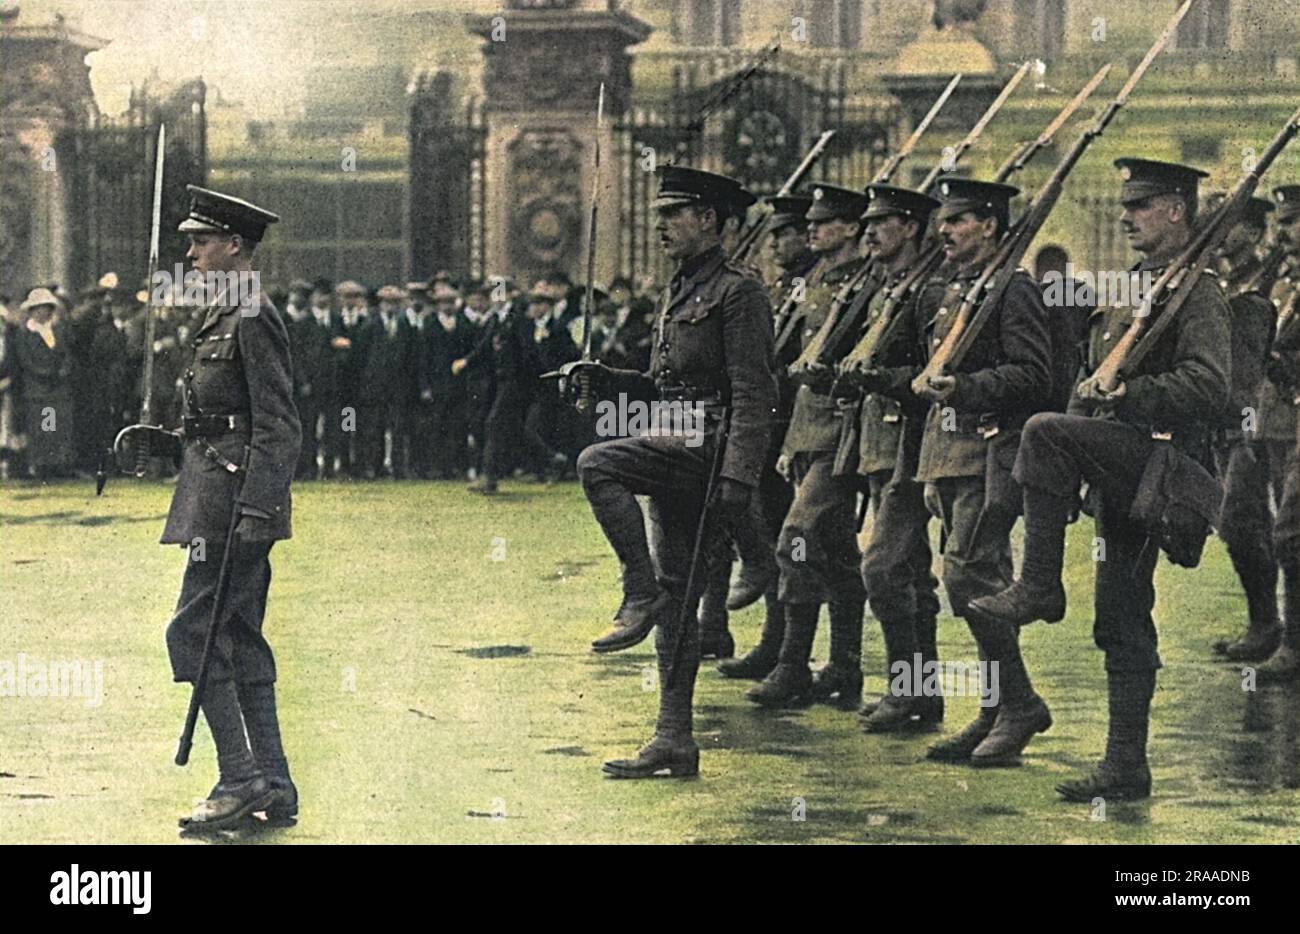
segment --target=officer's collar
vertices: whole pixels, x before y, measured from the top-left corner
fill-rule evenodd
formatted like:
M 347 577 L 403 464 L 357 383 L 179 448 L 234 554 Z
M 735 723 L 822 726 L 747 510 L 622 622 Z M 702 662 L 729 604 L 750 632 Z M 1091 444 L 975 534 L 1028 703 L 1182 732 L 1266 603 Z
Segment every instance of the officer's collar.
M 684 279 L 693 277 L 712 263 L 719 263 L 725 258 L 721 245 L 718 244 L 701 253 L 682 261 L 678 268 L 677 278 Z

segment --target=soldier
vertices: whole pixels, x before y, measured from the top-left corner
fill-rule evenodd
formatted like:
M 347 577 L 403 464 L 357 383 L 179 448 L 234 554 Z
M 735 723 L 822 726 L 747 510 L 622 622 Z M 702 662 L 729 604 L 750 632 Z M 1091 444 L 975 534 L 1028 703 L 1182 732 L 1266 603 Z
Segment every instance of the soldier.
M 855 475 L 832 475 L 840 433 L 839 409 L 834 399 L 806 384 L 796 390 L 793 411 L 776 469 L 794 485 L 794 497 L 779 535 L 776 553 L 780 577 L 779 596 L 785 610 L 786 624 L 777 664 L 759 685 L 746 692 L 749 700 L 766 707 L 782 707 L 835 697 L 842 706 L 857 708 L 863 685 L 860 658 L 865 594 L 860 577 L 855 518 L 858 487 Z M 806 294 L 800 305 L 804 341 L 812 338 L 832 311 L 838 292 L 859 273 L 865 261 L 859 254 L 860 219 L 868 204 L 865 194 L 833 186 L 819 185 L 812 189 L 813 201 L 807 213 L 809 246 L 818 259 L 806 281 Z M 809 663 L 821 605 L 829 604 L 831 635 L 831 658 L 814 683 Z
M 902 317 L 898 324 L 911 326 L 893 337 L 876 372 L 869 372 L 858 381 L 865 394 L 861 406 L 857 472 L 867 479 L 874 516 L 870 539 L 862 561 L 862 575 L 872 611 L 881 624 L 887 652 L 886 681 L 892 684 L 899 670 L 910 671 L 919 655 L 923 664 L 937 660 L 937 617 L 939 610 L 929 537 L 929 517 L 922 484 L 914 478 L 927 408 L 910 391 L 909 384 L 921 361 L 921 341 L 912 309 L 904 305 L 891 312 Z M 886 299 L 913 269 L 933 211 L 939 202 L 919 192 L 883 185 L 869 185 L 870 207 L 865 215 L 867 244 L 886 278 L 869 304 L 865 322 L 867 328 L 885 311 Z M 910 689 L 887 693 L 880 703 L 864 706 L 861 727 L 868 733 L 894 732 L 917 728 L 932 728 L 943 719 L 943 696 L 913 696 Z
M 738 535 L 736 544 L 742 558 L 741 571 L 726 598 L 726 609 L 739 609 L 751 602 L 755 591 L 762 594 L 766 606 L 759 643 L 742 657 L 720 661 L 716 669 L 726 677 L 761 681 L 775 668 L 785 631 L 785 610 L 779 598 L 779 576 L 769 570 L 774 564 L 776 542 L 793 497 L 792 486 L 775 469 L 793 408 L 796 387 L 785 372 L 800 352 L 797 338 L 788 341 L 784 352 L 777 358 L 778 402 L 768 453 L 759 486 L 758 508 L 761 518 L 762 537 Z M 773 197 L 766 200 L 773 210 L 768 222 L 768 251 L 779 272 L 767 288 L 773 310 L 783 308 L 795 288 L 802 288 L 817 259 L 808 246 L 806 214 L 812 205 L 812 195 L 798 194 L 786 197 Z
M 726 218 L 740 215 L 756 200 L 733 179 L 707 172 L 670 166 L 660 169 L 657 227 L 665 253 L 679 265 L 662 299 L 649 374 L 590 365 L 579 378 L 606 397 L 623 392 L 634 398 L 655 394 L 706 413 L 710 429 L 723 417 L 729 418 L 729 433 L 714 491 L 719 510 L 727 517 L 744 516 L 761 475 L 776 393 L 769 304 L 759 281 L 727 263 L 719 238 Z M 624 597 L 612 630 L 592 643 L 596 651 L 614 651 L 638 644 L 654 629 L 661 689 L 659 716 L 654 738 L 631 759 L 607 762 L 604 771 L 618 778 L 644 778 L 661 772 L 684 777 L 698 772 L 698 748 L 693 740 L 691 704 L 700 651 L 694 606 L 682 607 L 694 542 L 718 441 L 712 430 L 703 444 L 695 443 L 691 431 L 657 433 L 605 441 L 588 447 L 578 459 L 579 475 L 594 514 L 622 564 Z M 653 556 L 646 537 L 646 524 L 636 498 L 639 494 L 649 496 Z M 671 672 L 675 650 L 681 668 Z
M 269 555 L 274 542 L 291 537 L 291 484 L 299 452 L 300 426 L 294 400 L 288 330 L 279 312 L 263 294 L 238 297 L 224 291 L 212 297 L 203 321 L 191 337 L 192 360 L 185 371 L 182 468 L 161 541 L 191 547 L 179 600 L 165 637 L 176 682 L 194 681 L 203 652 L 232 511 L 239 504 L 225 618 L 220 619 L 201 706 L 217 748 L 220 779 L 202 808 L 204 828 L 225 828 L 262 809 L 271 818 L 292 818 L 299 805 L 281 742 L 274 690 L 277 666 L 262 629 L 271 574 Z M 253 251 L 276 215 L 245 201 L 191 185 L 192 205 L 179 230 L 189 235 L 188 258 L 200 274 L 250 272 Z
M 1246 596 L 1249 624 L 1242 638 L 1215 643 L 1215 652 L 1233 661 L 1263 661 L 1276 649 L 1281 636 L 1276 595 L 1278 570 L 1272 547 L 1273 519 L 1270 494 L 1281 502 L 1287 457 L 1295 439 L 1294 409 L 1270 384 L 1265 388 L 1264 369 L 1275 325 L 1275 312 L 1267 296 L 1267 275 L 1255 253 L 1265 232 L 1272 203 L 1262 198 L 1251 198 L 1241 220 L 1225 238 L 1216 264 L 1220 286 L 1228 297 L 1231 314 L 1231 395 L 1223 426 L 1224 438 L 1215 448 L 1215 460 L 1225 491 L 1218 528 Z M 1260 413 L 1260 396 L 1267 392 L 1268 402 Z
M 1230 311 L 1221 289 L 1211 275 L 1203 275 L 1156 347 L 1113 393 L 1101 391 L 1095 378 L 1081 381 L 1070 414 L 1042 413 L 1027 422 L 1013 473 L 1023 488 L 1025 543 L 1020 579 L 1001 592 L 975 601 L 971 611 L 1018 626 L 1039 619 L 1063 619 L 1066 600 L 1061 580 L 1066 527 L 1084 480 L 1096 494 L 1097 537 L 1105 546 L 1104 560 L 1096 561 L 1094 641 L 1106 656 L 1109 720 L 1105 757 L 1090 776 L 1058 785 L 1057 792 L 1069 802 L 1139 799 L 1150 795 L 1151 775 L 1146 756 L 1149 712 L 1158 667 L 1157 632 L 1151 614 L 1155 601 L 1153 576 L 1159 552 L 1148 528 L 1129 515 L 1151 460 L 1172 453 L 1209 465 L 1211 436 L 1229 399 Z M 1183 251 L 1194 233 L 1201 171 L 1182 165 L 1138 159 L 1116 160 L 1124 174 L 1122 224 L 1132 248 L 1144 257 L 1135 270 L 1156 276 Z M 1114 308 L 1094 318 L 1088 363 L 1095 368 L 1127 330 L 1132 309 Z M 1192 492 L 1181 484 L 1169 484 L 1171 495 L 1180 498 Z
M 1274 188 L 1278 245 L 1286 251 L 1284 270 L 1273 287 L 1271 298 L 1278 311 L 1279 342 L 1270 357 L 1267 380 L 1261 396 L 1262 419 L 1270 438 L 1279 435 L 1290 425 L 1295 425 L 1296 438 L 1300 439 L 1300 423 L 1296 411 L 1296 401 L 1300 396 L 1300 367 L 1296 367 L 1300 344 L 1296 338 L 1294 316 L 1300 312 L 1300 184 Z M 1287 459 L 1285 482 L 1274 528 L 1274 549 L 1283 577 L 1284 629 L 1280 643 L 1270 657 L 1257 668 L 1258 677 L 1265 681 L 1293 680 L 1300 676 L 1300 455 L 1294 447 Z M 1277 448 L 1270 446 L 1270 458 Z
M 924 382 L 914 379 L 911 389 L 931 404 L 924 426 L 916 480 L 926 483 L 925 500 L 932 514 L 941 521 L 944 535 L 942 580 L 955 616 L 966 618 L 983 662 L 996 663 L 997 695 L 983 696 L 979 717 L 957 734 L 930 747 L 930 759 L 984 766 L 1013 765 L 1030 737 L 1051 727 L 1048 706 L 1034 691 L 1019 648 L 1018 630 L 1001 620 L 977 618 L 968 608 L 973 599 L 999 591 L 1012 581 L 1010 533 L 1019 512 L 1019 495 L 1009 477 L 1023 424 L 1030 415 L 1047 408 L 1051 398 L 1051 340 L 1042 292 L 1023 270 L 1016 275 L 955 373 Z M 1008 230 L 1011 200 L 1019 191 L 1012 186 L 952 177 L 939 178 L 938 234 L 943 244 L 946 270 L 919 293 L 915 311 L 928 354 L 941 345 L 963 299 Z

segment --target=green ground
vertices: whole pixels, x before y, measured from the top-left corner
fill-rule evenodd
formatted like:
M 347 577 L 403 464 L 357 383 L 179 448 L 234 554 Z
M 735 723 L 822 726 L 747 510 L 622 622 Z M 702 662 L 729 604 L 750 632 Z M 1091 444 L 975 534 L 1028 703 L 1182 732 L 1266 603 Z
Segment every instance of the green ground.
M 1214 542 L 1200 571 L 1159 570 L 1165 664 L 1156 701 L 1152 748 L 1157 794 L 1147 805 L 1112 805 L 1101 821 L 1083 807 L 1057 803 L 1052 785 L 1084 768 L 1099 753 L 1104 735 L 1104 686 L 1100 656 L 1089 641 L 1090 569 L 1082 526 L 1070 542 L 1072 614 L 1063 625 L 1034 627 L 1025 635 L 1026 655 L 1057 720 L 1052 731 L 1034 742 L 1021 769 L 981 773 L 921 760 L 927 738 L 866 738 L 857 731 L 854 716 L 824 708 L 776 716 L 751 709 L 740 685 L 703 670 L 696 700 L 703 775 L 695 782 L 602 780 L 598 765 L 607 756 L 629 752 L 648 735 L 656 697 L 642 687 L 649 651 L 597 658 L 586 650 L 616 604 L 616 566 L 576 487 L 518 487 L 492 501 L 467 496 L 457 484 L 302 485 L 296 493 L 296 539 L 277 547 L 268 630 L 277 650 L 288 753 L 304 800 L 300 825 L 256 838 L 261 841 L 670 842 L 1298 842 L 1300 696 L 1293 690 L 1244 694 L 1239 672 L 1207 660 L 1212 637 L 1234 629 L 1243 609 L 1221 547 Z M 123 480 L 97 500 L 88 484 L 0 489 L 0 660 L 103 660 L 103 705 L 72 698 L 0 697 L 0 842 L 174 842 L 176 818 L 213 780 L 216 763 L 203 727 L 188 769 L 170 764 L 189 691 L 171 683 L 162 636 L 183 567 L 182 551 L 155 545 L 171 489 Z M 975 658 L 965 627 L 947 617 L 941 624 L 941 649 L 949 659 Z M 740 613 L 732 626 L 743 646 L 756 640 L 760 609 Z M 882 667 L 880 631 L 869 622 L 865 664 L 873 674 Z M 951 701 L 947 730 L 973 716 L 974 699 Z M 806 801 L 806 821 L 791 820 L 796 797 Z

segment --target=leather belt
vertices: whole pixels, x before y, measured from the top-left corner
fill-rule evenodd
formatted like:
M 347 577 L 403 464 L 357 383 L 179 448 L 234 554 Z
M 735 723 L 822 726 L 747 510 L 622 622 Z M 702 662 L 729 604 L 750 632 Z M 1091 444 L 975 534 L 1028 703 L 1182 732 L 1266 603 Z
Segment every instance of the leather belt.
M 658 386 L 660 401 L 688 401 L 708 405 L 723 405 L 725 401 L 720 391 L 684 385 Z
M 229 434 L 246 432 L 251 429 L 251 419 L 245 414 L 231 414 L 229 415 L 209 415 L 185 416 L 182 420 L 184 434 L 187 439 L 198 439 L 223 436 Z

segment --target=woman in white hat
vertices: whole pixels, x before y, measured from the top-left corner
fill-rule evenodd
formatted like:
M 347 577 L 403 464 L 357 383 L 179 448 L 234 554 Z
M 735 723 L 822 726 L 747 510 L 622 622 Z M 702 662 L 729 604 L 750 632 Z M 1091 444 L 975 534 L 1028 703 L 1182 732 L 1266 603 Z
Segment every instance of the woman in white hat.
M 26 439 L 27 471 L 39 480 L 71 476 L 75 453 L 73 401 L 71 387 L 72 357 L 70 353 L 60 301 L 48 288 L 34 288 L 20 307 L 24 321 L 13 333 L 14 386 L 19 404 L 19 419 Z

